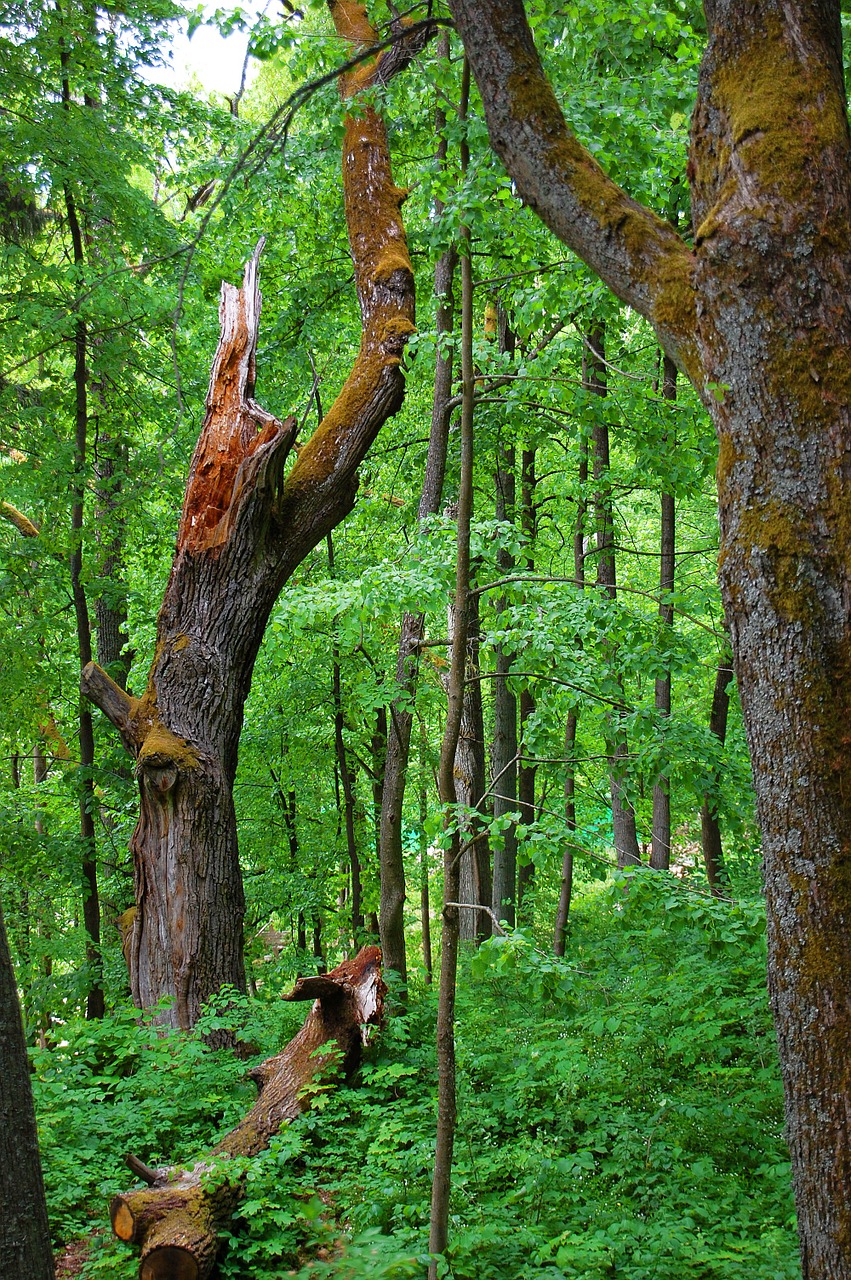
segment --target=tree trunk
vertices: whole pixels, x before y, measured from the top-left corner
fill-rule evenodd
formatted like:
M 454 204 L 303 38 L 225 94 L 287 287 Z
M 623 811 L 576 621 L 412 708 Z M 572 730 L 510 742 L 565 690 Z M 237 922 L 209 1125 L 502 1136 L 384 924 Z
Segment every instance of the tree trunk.
M 142 811 L 133 841 L 137 908 L 129 951 L 133 997 L 144 1008 L 171 994 L 175 1002 L 167 1017 L 175 1026 L 192 1026 L 203 1002 L 225 982 L 244 989 L 242 946 L 243 899 L 232 792 L 244 706 L 266 621 L 283 584 L 306 555 L 352 509 L 357 487 L 357 468 L 383 422 L 400 408 L 405 388 L 400 363 L 406 338 L 413 331 L 414 293 L 413 278 L 399 210 L 405 194 L 392 183 L 385 129 L 372 106 L 346 118 L 343 151 L 344 197 L 363 328 L 358 360 L 338 397 L 284 479 L 284 464 L 297 435 L 295 418 L 280 423 L 253 400 L 260 299 L 256 276 L 260 245 L 247 265 L 242 290 L 223 284 L 220 312 L 223 330 L 213 366 L 205 420 L 190 471 L 172 571 L 158 622 L 156 651 L 145 694 L 139 699 L 130 698 L 96 666 L 86 668 L 83 688 L 117 726 L 137 761 Z M 341 95 L 348 100 L 399 68 L 416 49 L 407 49 L 403 43 L 341 77 Z M 330 7 L 339 31 L 358 46 L 376 42 L 361 6 L 339 0 Z
M 238 1125 L 190 1169 L 177 1166 L 152 1170 L 134 1158 L 128 1158 L 129 1165 L 149 1186 L 114 1197 L 109 1208 L 114 1233 L 123 1241 L 141 1246 L 139 1280 L 204 1280 L 211 1273 L 220 1247 L 219 1232 L 226 1227 L 243 1193 L 243 1177 L 228 1177 L 225 1169 L 220 1183 L 209 1191 L 202 1184 L 213 1170 L 228 1160 L 251 1158 L 266 1148 L 280 1128 L 310 1107 L 317 1078 L 330 1071 L 350 1077 L 358 1065 L 367 1027 L 380 1024 L 386 989 L 381 977 L 379 948 L 368 947 L 327 974 L 300 978 L 287 1000 L 315 1000 L 305 1024 L 283 1051 L 250 1072 L 259 1090 L 258 1101 Z
M 708 44 L 701 66 L 689 172 L 695 233 L 693 254 L 670 227 L 619 190 L 569 132 L 541 68 L 520 0 L 452 0 L 453 15 L 478 79 L 492 139 L 522 195 L 619 296 L 652 322 L 661 344 L 702 395 L 719 435 L 720 575 L 751 758 L 763 844 L 769 948 L 769 982 L 783 1076 L 804 1280 L 848 1280 L 851 1271 L 851 1111 L 851 949 L 846 945 L 851 909 L 851 760 L 847 748 L 851 655 L 851 564 L 847 555 L 851 501 L 851 317 L 847 305 L 851 275 L 851 154 L 843 74 L 840 5 L 834 0 L 707 0 Z
M 334 737 L 338 776 L 341 783 L 343 795 L 343 820 L 349 869 L 350 899 L 352 938 L 355 948 L 359 945 L 364 927 L 362 899 L 361 865 L 357 838 L 355 816 L 356 804 L 354 771 L 350 769 L 344 736 L 345 725 L 341 689 L 341 673 L 338 650 L 335 644 L 333 649 L 332 672 L 332 687 L 334 711 Z
M 595 417 L 593 428 L 596 540 L 598 557 L 597 572 L 597 585 L 613 601 L 617 598 L 614 540 L 614 515 L 611 495 L 609 429 L 602 412 Z M 624 778 L 628 756 L 628 744 L 619 711 L 610 717 L 606 747 L 610 769 L 610 786 L 613 832 L 618 868 L 640 864 L 641 860 L 637 836 L 634 809 L 624 793 Z M 604 330 L 599 325 L 587 335 L 583 357 L 583 384 L 594 393 L 604 398 L 608 393 L 605 361 Z M 604 649 L 622 694 L 622 683 L 616 669 L 616 651 L 605 641 Z
M 402 818 L 419 658 L 419 645 L 423 637 L 424 614 L 406 612 L 403 618 L 398 649 L 396 679 L 397 692 L 391 705 L 383 787 L 379 839 L 381 945 L 386 968 L 395 970 L 406 983 L 407 971 L 404 931 L 405 880 L 402 844 Z M 418 516 L 418 526 L 441 509 L 446 462 L 453 369 L 453 348 L 441 347 L 441 339 L 453 331 L 453 283 L 457 260 L 455 245 L 443 252 L 435 266 L 434 293 L 438 301 L 435 320 L 437 346 L 430 436 Z M 438 138 L 437 159 L 440 165 L 447 163 L 446 116 L 441 105 L 435 111 L 435 130 Z M 446 61 L 449 56 L 449 33 L 443 33 L 438 42 L 437 55 Z M 437 215 L 442 211 L 442 202 L 434 201 Z
M 729 878 L 724 861 L 719 821 L 716 801 L 708 793 L 704 798 L 701 813 L 702 849 L 707 877 L 713 896 L 723 897 L 729 894 Z M 716 674 L 709 725 L 711 733 L 715 735 L 722 746 L 725 742 L 729 703 L 729 687 L 733 674 L 731 663 L 732 657 L 728 650 L 722 654 Z
M 520 821 L 528 828 L 536 821 L 535 794 L 536 768 L 528 742 L 528 723 L 535 711 L 535 698 L 527 686 L 521 689 L 519 702 L 520 738 L 517 790 Z M 521 531 L 525 539 L 524 564 L 526 571 L 532 575 L 535 568 L 535 540 L 537 523 L 535 502 L 536 472 L 535 468 L 536 458 L 535 449 L 524 448 L 521 457 L 521 494 L 520 517 Z M 535 868 L 532 860 L 526 860 L 519 866 L 517 880 L 517 908 L 521 909 L 525 892 L 532 886 Z
M 462 826 L 457 901 L 464 904 L 489 906 L 491 899 L 490 855 L 484 819 L 478 812 L 486 790 L 483 713 L 479 667 L 479 596 L 470 594 L 467 606 L 467 657 L 461 726 L 456 747 L 454 769 L 456 802 L 469 812 Z M 491 935 L 491 918 L 487 911 L 463 911 L 459 923 L 459 937 L 465 941 L 479 941 Z M 456 624 L 454 605 L 449 605 L 448 636 L 451 644 Z
M 565 731 L 565 780 L 564 784 L 565 824 L 568 833 L 563 856 L 560 885 L 554 932 L 554 955 L 564 957 L 573 883 L 575 833 L 577 829 L 576 812 L 576 788 L 575 757 L 578 726 L 578 711 L 574 708 L 568 713 Z M 581 436 L 578 475 L 579 483 L 573 541 L 575 583 L 580 590 L 584 589 L 585 577 L 585 559 L 586 487 L 588 479 L 588 436 Z
M 515 656 L 499 645 L 495 647 L 494 716 L 492 751 L 493 787 L 493 812 L 495 820 L 517 811 L 517 765 L 518 745 L 516 696 L 509 687 L 507 677 Z M 516 826 L 514 821 L 502 832 L 500 842 L 493 851 L 492 908 L 497 918 L 514 927 L 516 919 L 517 874 L 517 843 Z M 515 450 L 513 444 L 498 442 L 495 478 L 495 519 L 503 523 L 513 524 L 515 517 L 516 482 L 515 475 Z M 498 312 L 499 351 L 513 357 L 517 339 L 502 308 Z M 514 556 L 508 548 L 501 547 L 496 555 L 500 576 L 508 576 L 514 571 Z M 495 603 L 497 622 L 506 610 L 506 599 L 500 596 Z
M 673 604 L 670 597 L 675 585 L 675 500 L 673 494 L 663 493 L 661 499 L 660 568 L 660 642 L 667 647 L 667 634 L 673 626 Z M 655 869 L 667 870 L 670 866 L 671 842 L 670 786 L 668 777 L 661 772 L 654 783 L 650 866 Z M 655 680 L 655 710 L 665 719 L 671 714 L 671 672 L 667 671 Z M 676 367 L 669 357 L 663 356 L 663 398 L 668 401 L 676 401 Z M 674 444 L 666 435 L 666 443 Z
M 3 915 L 0 907 L 0 1203 L 3 1207 L 0 1217 L 0 1276 L 16 1280 L 54 1280 L 54 1267 L 41 1167 L 26 1045 Z
M 456 1066 L 454 1032 L 459 924 L 458 898 L 460 838 L 453 812 L 455 804 L 454 760 L 462 722 L 467 654 L 467 607 L 470 585 L 470 532 L 473 504 L 473 446 L 474 373 L 472 343 L 473 321 L 473 288 L 470 231 L 464 224 L 459 230 L 462 246 L 461 259 L 461 458 L 457 520 L 457 547 L 454 601 L 455 626 L 452 640 L 446 721 L 439 763 L 439 792 L 451 833 L 445 845 L 440 984 L 437 1020 L 438 1114 L 430 1212 L 429 1253 L 435 1257 L 445 1252 L 448 1240 L 451 1176 L 457 1115 Z M 463 73 L 459 119 L 466 119 L 469 98 L 470 68 L 465 58 Z M 469 149 L 464 136 L 460 148 L 462 173 L 468 171 Z M 437 1280 L 438 1262 L 430 1261 L 427 1280 Z

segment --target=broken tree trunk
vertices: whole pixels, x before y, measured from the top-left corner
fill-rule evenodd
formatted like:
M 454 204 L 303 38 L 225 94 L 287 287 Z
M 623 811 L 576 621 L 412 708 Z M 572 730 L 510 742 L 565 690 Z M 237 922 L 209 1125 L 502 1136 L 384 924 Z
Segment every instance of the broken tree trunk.
M 386 989 L 381 976 L 380 949 L 371 945 L 327 974 L 301 978 L 285 1000 L 315 1000 L 307 1021 L 282 1052 L 250 1071 L 260 1091 L 256 1104 L 230 1133 L 190 1169 L 174 1167 L 151 1170 L 133 1156 L 127 1163 L 149 1186 L 114 1197 L 109 1208 L 114 1233 L 125 1242 L 141 1245 L 140 1280 L 204 1280 L 212 1271 L 220 1246 L 219 1231 L 227 1223 L 242 1194 L 242 1178 L 215 1178 L 215 1171 L 227 1160 L 253 1157 L 265 1148 L 281 1127 L 310 1107 L 311 1087 L 317 1076 L 331 1066 L 349 1077 L 358 1066 L 366 1027 L 380 1023 Z
M 191 466 L 171 575 L 158 621 L 156 650 L 144 696 L 132 699 L 93 663 L 83 671 L 83 691 L 110 718 L 135 758 L 142 807 L 133 842 L 136 909 L 128 951 L 132 993 L 137 1005 L 150 1008 L 166 995 L 175 1002 L 162 1019 L 184 1028 L 192 1027 L 204 1001 L 226 983 L 245 989 L 242 949 L 243 893 L 232 792 L 245 702 L 268 617 L 282 587 L 301 561 L 350 511 L 355 501 L 358 467 L 383 423 L 402 406 L 405 379 L 400 367 L 405 342 L 414 329 L 414 282 L 400 211 L 406 193 L 393 184 L 384 124 L 372 106 L 359 105 L 345 123 L 342 168 L 347 221 L 362 321 L 362 341 L 352 372 L 331 408 L 284 477 L 284 466 L 296 438 L 296 419 L 279 421 L 254 401 L 255 359 L 261 301 L 258 285 L 259 244 L 246 268 L 242 290 L 223 284 L 220 311 L 222 332 L 212 371 L 205 419 Z M 390 77 L 423 45 L 421 27 L 393 47 L 341 78 L 341 94 L 347 101 Z M 338 32 L 358 46 L 377 43 L 362 6 L 334 0 L 329 4 Z

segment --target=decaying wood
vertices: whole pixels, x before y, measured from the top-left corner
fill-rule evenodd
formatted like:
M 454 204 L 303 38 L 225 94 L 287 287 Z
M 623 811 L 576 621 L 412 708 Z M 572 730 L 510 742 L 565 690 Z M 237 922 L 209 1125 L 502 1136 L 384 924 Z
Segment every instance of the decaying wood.
M 294 990 L 284 999 L 316 1001 L 302 1028 L 281 1053 L 265 1061 L 250 1073 L 260 1092 L 254 1107 L 207 1155 L 188 1169 L 174 1167 L 151 1169 L 133 1155 L 126 1162 L 147 1185 L 115 1197 L 109 1208 L 114 1233 L 124 1242 L 141 1245 L 140 1280 L 204 1280 L 212 1270 L 219 1248 L 218 1231 L 226 1224 L 242 1194 L 241 1178 L 216 1177 L 215 1171 L 227 1160 L 256 1156 L 283 1126 L 309 1108 L 315 1080 L 332 1066 L 348 1077 L 357 1067 L 367 1027 L 380 1023 L 386 989 L 381 976 L 381 951 L 372 945 L 327 974 L 299 979 Z
M 144 695 L 132 699 L 93 663 L 83 673 L 83 691 L 109 717 L 134 757 L 140 786 L 140 819 L 132 841 L 136 910 L 126 951 L 134 1001 L 145 1008 L 170 995 L 174 1003 L 162 1018 L 184 1028 L 192 1026 L 204 1001 L 226 983 L 245 989 L 242 943 L 243 895 L 232 792 L 244 706 L 267 620 L 284 583 L 304 558 L 352 509 L 357 491 L 357 469 L 383 423 L 400 408 L 404 397 L 403 348 L 414 327 L 414 279 L 400 211 L 406 193 L 393 184 L 385 127 L 373 106 L 362 106 L 346 119 L 342 163 L 346 216 L 362 323 L 362 342 L 353 370 L 320 426 L 300 449 L 286 476 L 284 467 L 296 441 L 296 419 L 277 420 L 254 400 L 260 304 L 258 262 L 262 240 L 247 265 L 242 289 L 223 285 L 220 311 L 221 337 L 212 370 L 206 416 L 191 465 L 172 570 L 158 620 L 156 649 Z M 346 101 L 388 78 L 416 53 L 424 36 L 419 28 L 393 52 L 386 51 L 342 77 L 341 94 Z M 338 33 L 357 46 L 377 43 L 362 4 L 329 0 Z

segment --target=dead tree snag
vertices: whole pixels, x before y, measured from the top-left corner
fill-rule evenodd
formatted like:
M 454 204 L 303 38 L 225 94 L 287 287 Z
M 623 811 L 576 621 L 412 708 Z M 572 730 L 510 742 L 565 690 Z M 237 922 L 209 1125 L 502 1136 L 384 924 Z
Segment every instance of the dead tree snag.
M 261 302 L 257 279 L 260 244 L 247 265 L 242 290 L 222 285 L 221 336 L 212 369 L 206 416 L 191 465 L 171 575 L 158 621 L 156 650 L 144 696 L 132 699 L 93 663 L 84 670 L 83 690 L 113 722 L 135 759 L 141 799 L 140 819 L 132 841 L 137 909 L 127 950 L 134 1000 L 146 1008 L 167 994 L 175 998 L 169 1020 L 180 1027 L 192 1026 L 203 1002 L 225 982 L 244 989 L 242 946 L 243 895 L 232 794 L 245 699 L 269 614 L 284 583 L 303 559 L 353 508 L 357 487 L 357 469 L 382 424 L 401 407 L 405 389 L 400 357 L 414 326 L 414 281 L 400 211 L 405 193 L 393 184 L 384 123 L 370 105 L 346 119 L 342 161 L 345 208 L 362 321 L 361 349 L 342 391 L 285 478 L 284 466 L 295 439 L 296 420 L 278 421 L 254 400 L 256 348 Z M 341 95 L 348 100 L 399 70 L 422 45 L 425 33 L 419 27 L 410 38 L 341 78 Z M 357 45 L 377 43 L 362 6 L 337 0 L 329 5 L 339 33 Z
M 354 959 L 346 961 L 328 974 L 301 978 L 286 1000 L 315 1000 L 303 1027 L 282 1052 L 252 1070 L 251 1075 L 260 1090 L 256 1104 L 230 1133 L 190 1169 L 174 1167 L 152 1170 L 131 1156 L 127 1164 L 149 1185 L 114 1197 L 109 1209 L 114 1232 L 123 1242 L 141 1245 L 140 1280 L 203 1280 L 211 1273 L 219 1248 L 218 1231 L 227 1223 L 242 1194 L 241 1179 L 222 1178 L 209 1190 L 203 1181 L 222 1161 L 253 1157 L 265 1148 L 281 1127 L 310 1107 L 311 1085 L 324 1070 L 339 1063 L 344 1075 L 350 1076 L 358 1066 L 367 1027 L 380 1024 L 386 988 L 381 976 L 380 949 L 366 946 Z

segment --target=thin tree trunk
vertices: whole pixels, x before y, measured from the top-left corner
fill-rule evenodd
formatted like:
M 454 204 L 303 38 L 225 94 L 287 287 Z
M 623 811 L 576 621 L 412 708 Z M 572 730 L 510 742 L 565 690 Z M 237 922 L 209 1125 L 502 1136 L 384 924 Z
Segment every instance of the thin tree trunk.
M 399 210 L 405 194 L 392 182 L 385 129 L 373 107 L 366 106 L 346 118 L 343 151 L 344 198 L 363 328 L 360 351 L 345 386 L 285 477 L 284 464 L 296 437 L 296 420 L 278 421 L 253 400 L 260 299 L 257 281 L 259 246 L 247 266 L 242 291 L 224 285 L 221 306 L 222 335 L 213 367 L 205 421 L 190 469 L 174 564 L 159 618 L 156 653 L 143 698 L 131 699 L 97 667 L 86 668 L 84 689 L 119 729 L 137 760 L 142 811 L 133 842 L 137 908 L 129 950 L 132 991 L 137 1004 L 148 1008 L 166 994 L 175 997 L 168 1019 L 181 1027 L 193 1025 L 203 1002 L 225 982 L 244 989 L 242 945 L 243 894 L 232 791 L 244 705 L 268 617 L 282 586 L 301 561 L 354 506 L 358 466 L 383 423 L 400 408 L 405 390 L 400 361 L 415 316 L 413 278 Z M 422 47 L 423 30 L 341 77 L 341 94 L 347 101 L 399 69 Z M 375 44 L 375 34 L 359 4 L 339 0 L 330 7 L 339 32 L 357 46 Z
M 713 896 L 726 897 L 730 890 L 728 873 L 724 860 L 719 820 L 716 800 L 707 793 L 701 811 L 702 849 L 707 877 Z M 725 742 L 729 703 L 729 688 L 732 678 L 732 656 L 727 648 L 722 654 L 716 674 L 709 724 L 710 730 L 718 739 L 722 747 Z
M 521 821 L 528 829 L 536 820 L 535 796 L 536 769 L 528 743 L 528 723 L 535 711 L 534 697 L 529 688 L 524 686 L 520 693 L 519 705 L 520 723 L 520 747 L 518 771 L 518 805 Z M 535 501 L 536 477 L 536 449 L 523 448 L 521 459 L 521 493 L 520 516 L 521 530 L 525 540 L 524 563 L 527 573 L 535 573 L 535 542 L 537 523 Z M 517 907 L 521 909 L 524 895 L 533 884 L 535 867 L 532 861 L 524 861 L 518 869 L 517 884 Z
M 26 1045 L 3 915 L 0 906 L 0 1205 L 0 1276 L 16 1280 L 52 1280 L 55 1275 L 41 1166 Z
M 484 817 L 477 812 L 486 790 L 483 714 L 479 665 L 479 597 L 470 593 L 467 608 L 467 659 L 462 719 L 456 750 L 454 771 L 456 801 L 469 812 L 462 831 L 462 851 L 460 857 L 458 903 L 489 907 L 491 899 L 490 856 Z M 481 912 L 467 911 L 461 913 L 459 924 L 459 937 L 465 941 L 479 941 L 491 935 L 491 919 L 487 910 Z M 448 636 L 451 644 L 456 622 L 454 606 L 449 607 Z
M 662 645 L 667 645 L 666 636 L 673 627 L 673 604 L 670 597 L 675 585 L 675 500 L 673 494 L 663 493 L 661 499 L 660 566 L 660 592 L 659 615 L 661 626 Z M 650 866 L 655 869 L 666 870 L 670 867 L 671 842 L 670 782 L 661 772 L 654 784 Z M 655 708 L 661 717 L 668 718 L 671 712 L 671 673 L 668 669 L 663 676 L 657 677 L 655 684 Z M 676 400 L 676 367 L 668 356 L 663 356 L 663 399 L 672 402 Z M 670 446 L 676 443 L 666 435 L 666 443 Z
M 495 647 L 494 714 L 492 765 L 494 783 L 493 812 L 495 820 L 517 811 L 517 765 L 518 745 L 516 696 L 509 687 L 507 678 L 514 656 L 501 645 Z M 517 845 L 516 826 L 513 821 L 501 834 L 501 842 L 493 850 L 492 909 L 498 918 L 513 926 L 516 920 L 517 874 Z M 495 519 L 506 524 L 513 524 L 515 517 L 515 450 L 513 445 L 497 442 L 495 482 Z M 497 315 L 500 353 L 514 355 L 516 338 L 504 310 L 500 308 Z M 514 571 L 514 557 L 509 548 L 501 547 L 496 555 L 500 576 L 508 576 Z M 505 597 L 498 597 L 495 603 L 497 625 L 507 606 Z
M 404 922 L 405 882 L 402 843 L 402 817 L 418 666 L 425 614 L 405 612 L 401 627 L 397 659 L 396 682 L 397 692 L 391 705 L 382 797 L 379 842 L 381 944 L 385 969 L 397 971 L 404 984 L 407 980 Z M 445 472 L 450 412 L 448 408 L 452 387 L 453 355 L 451 346 L 442 345 L 440 340 L 453 331 L 453 282 L 458 254 L 454 244 L 441 255 L 435 267 L 434 290 L 438 302 L 435 319 L 437 343 L 431 426 L 425 473 L 418 511 L 418 526 L 440 510 Z M 440 165 L 447 163 L 446 116 L 441 105 L 435 111 L 435 131 L 438 138 L 437 160 Z M 449 36 L 445 31 L 438 40 L 437 53 L 443 61 L 449 58 Z M 438 215 L 443 209 L 440 201 L 434 202 Z
M 425 768 L 425 741 L 421 745 L 421 763 L 419 797 L 419 836 L 421 921 L 423 957 L 427 984 L 431 984 L 433 975 L 433 966 L 431 936 L 431 916 L 429 892 L 428 859 L 428 841 L 426 831 L 426 826 L 428 815 L 428 803 L 427 782 Z M 425 728 L 423 724 L 423 739 L 425 735 Z
M 851 500 L 850 282 L 851 162 L 839 2 L 716 0 L 706 6 L 708 37 L 698 81 L 689 169 L 694 245 L 615 186 L 568 128 L 541 67 L 521 0 L 451 0 L 452 13 L 481 88 L 491 136 L 521 195 L 615 292 L 653 325 L 662 345 L 691 380 L 711 414 L 719 439 L 720 579 L 751 758 L 762 837 L 768 925 L 769 983 L 783 1077 L 804 1280 L 847 1280 L 851 1275 L 851 1110 L 851 951 L 847 944 L 851 900 L 848 833 L 851 828 L 851 760 L 847 745 L 851 692 L 851 562 L 848 555 Z
M 454 761 L 462 722 L 467 654 L 467 605 L 470 583 L 470 529 L 473 500 L 473 424 L 474 372 L 472 352 L 473 290 L 470 233 L 466 225 L 461 228 L 461 362 L 462 384 L 461 429 L 461 463 L 457 517 L 457 550 L 455 592 L 456 625 L 452 641 L 446 722 L 439 764 L 439 792 L 451 833 L 444 851 L 444 889 L 439 1002 L 437 1020 L 438 1114 L 430 1215 L 429 1254 L 442 1256 L 447 1248 L 452 1165 L 457 1113 L 454 1029 L 459 922 L 458 900 L 460 837 L 454 814 L 455 798 Z M 469 65 L 465 58 L 459 118 L 466 119 L 470 80 Z M 461 142 L 462 172 L 468 168 L 469 152 L 466 141 Z M 438 1262 L 429 1262 L 428 1280 L 437 1280 Z
M 573 885 L 574 861 L 573 840 L 577 829 L 576 810 L 576 772 L 575 757 L 578 726 L 578 711 L 574 708 L 568 713 L 565 730 L 565 781 L 564 786 L 566 841 L 562 864 L 560 885 L 554 932 L 554 955 L 564 957 Z M 577 587 L 582 591 L 585 581 L 585 529 L 587 505 L 585 493 L 588 480 L 588 436 L 581 436 L 578 475 L 578 492 L 573 540 L 574 576 Z
M 617 597 L 613 508 L 611 494 L 609 433 L 608 424 L 601 410 L 593 425 L 596 537 L 598 555 L 597 584 L 613 602 Z M 610 719 L 608 740 L 605 747 L 609 756 L 611 801 L 614 843 L 619 867 L 640 864 L 641 860 L 637 836 L 634 809 L 624 793 L 624 777 L 628 755 L 628 745 L 620 714 L 616 712 Z M 605 360 L 604 330 L 598 325 L 586 337 L 583 359 L 583 380 L 586 388 L 604 398 L 608 393 Z M 614 667 L 617 653 L 604 641 L 604 647 L 609 663 Z M 622 688 L 619 676 L 615 673 L 618 684 Z

